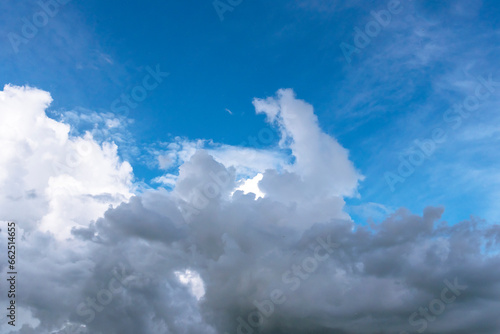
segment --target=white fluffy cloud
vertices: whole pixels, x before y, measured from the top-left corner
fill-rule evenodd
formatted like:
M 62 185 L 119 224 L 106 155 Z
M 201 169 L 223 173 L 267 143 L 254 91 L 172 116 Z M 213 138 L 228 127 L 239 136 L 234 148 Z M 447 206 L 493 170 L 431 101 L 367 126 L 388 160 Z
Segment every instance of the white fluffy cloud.
M 254 102 L 257 112 L 266 114 L 269 122 L 278 125 L 282 135 L 280 143 L 282 147 L 290 148 L 296 160 L 291 170 L 301 176 L 304 183 L 314 189 L 313 191 L 320 196 L 356 196 L 358 183 L 363 177 L 357 172 L 348 157 L 348 151 L 343 147 L 332 137 L 322 132 L 312 106 L 304 101 L 297 99 L 292 89 L 278 90 L 277 96 L 265 99 L 255 99 Z
M 2 148 L 0 152 L 0 185 L 1 191 L 0 204 L 1 219 L 19 221 L 26 230 L 38 229 L 51 232 L 61 238 L 70 236 L 71 226 L 85 226 L 102 215 L 109 205 L 117 205 L 131 196 L 132 178 L 132 169 L 129 163 L 119 161 L 116 144 L 106 142 L 99 145 L 88 133 L 81 137 L 69 137 L 70 126 L 47 117 L 45 110 L 52 101 L 49 93 L 34 88 L 7 86 L 0 93 L 0 144 Z

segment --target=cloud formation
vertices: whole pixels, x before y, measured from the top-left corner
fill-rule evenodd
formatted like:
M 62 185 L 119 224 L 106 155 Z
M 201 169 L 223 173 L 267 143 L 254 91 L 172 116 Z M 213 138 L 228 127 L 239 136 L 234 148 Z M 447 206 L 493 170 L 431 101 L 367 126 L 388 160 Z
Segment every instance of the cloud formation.
M 344 196 L 356 196 L 358 183 L 362 178 L 349 160 L 347 151 L 335 139 L 321 131 L 311 106 L 295 97 L 292 90 L 280 90 L 275 97 L 254 100 L 256 111 L 265 113 L 270 123 L 276 125 L 282 136 L 279 149 L 289 149 L 294 159 L 286 159 L 281 168 L 265 167 L 258 186 L 266 195 L 260 198 L 238 191 L 238 166 L 218 160 L 214 151 L 197 149 L 181 165 L 172 190 L 152 189 L 129 198 L 132 187 L 130 165 L 119 160 L 112 144 L 98 144 L 89 136 L 70 138 L 68 126 L 47 118 L 43 112 L 50 100 L 48 93 L 33 89 L 7 86 L 0 96 L 2 124 L 17 125 L 17 130 L 3 136 L 2 183 L 20 191 L 17 199 L 25 208 L 7 207 L 14 199 L 2 198 L 4 219 L 16 220 L 24 232 L 20 247 L 19 305 L 31 313 L 12 334 L 45 333 L 145 334 L 162 333 L 397 333 L 406 332 L 495 334 L 500 327 L 498 319 L 500 266 L 499 254 L 500 227 L 477 219 L 450 224 L 441 219 L 444 208 L 428 206 L 420 216 L 401 208 L 376 224 L 358 225 L 344 211 Z M 50 169 L 52 161 L 61 159 L 67 150 L 82 141 L 92 146 L 92 158 L 63 173 Z M 67 201 L 56 202 L 56 184 L 72 186 L 62 196 Z M 56 230 L 71 229 L 71 239 L 62 239 Z M 29 189 L 45 196 L 43 200 L 26 195 Z M 1 230 L 0 247 L 6 247 L 6 233 Z M 10 328 L 2 325 L 1 329 L 9 333 Z
M 2 149 L 0 153 L 0 183 L 2 191 L 0 202 L 1 219 L 19 221 L 27 231 L 37 229 L 53 233 L 61 238 L 69 237 L 72 225 L 88 225 L 90 221 L 98 218 L 108 209 L 109 205 L 116 205 L 128 199 L 132 194 L 132 168 L 128 162 L 121 162 L 117 155 L 117 145 L 105 141 L 102 145 L 95 141 L 90 133 L 76 137 L 69 136 L 70 129 L 68 125 L 48 118 L 44 111 L 52 101 L 49 93 L 33 88 L 6 85 L 0 93 L 0 141 Z

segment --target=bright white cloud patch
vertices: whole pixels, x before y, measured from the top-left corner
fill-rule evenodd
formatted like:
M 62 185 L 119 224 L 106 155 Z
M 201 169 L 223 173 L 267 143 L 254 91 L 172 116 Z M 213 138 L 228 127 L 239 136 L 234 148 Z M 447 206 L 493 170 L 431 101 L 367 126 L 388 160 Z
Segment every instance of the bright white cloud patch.
M 244 194 L 251 193 L 255 194 L 256 199 L 261 198 L 263 198 L 265 195 L 260 189 L 258 185 L 259 181 L 261 181 L 264 175 L 260 173 L 255 176 L 255 177 L 245 180 L 242 185 L 241 185 L 235 190 L 240 190 L 244 192 Z
M 191 292 L 198 300 L 204 296 L 205 292 L 203 281 L 198 273 L 188 269 L 183 272 L 178 271 L 174 272 L 180 282 L 184 284 L 190 288 Z
M 44 111 L 52 101 L 49 93 L 37 89 L 7 85 L 0 93 L 0 176 L 0 187 L 2 191 L 0 199 L 1 219 L 16 220 L 28 231 L 36 228 L 53 233 L 59 237 L 69 237 L 72 226 L 85 226 L 102 215 L 109 205 L 117 205 L 131 196 L 132 169 L 129 163 L 120 161 L 117 155 L 117 146 L 111 143 L 98 144 L 88 133 L 82 137 L 69 137 L 70 127 L 47 117 Z

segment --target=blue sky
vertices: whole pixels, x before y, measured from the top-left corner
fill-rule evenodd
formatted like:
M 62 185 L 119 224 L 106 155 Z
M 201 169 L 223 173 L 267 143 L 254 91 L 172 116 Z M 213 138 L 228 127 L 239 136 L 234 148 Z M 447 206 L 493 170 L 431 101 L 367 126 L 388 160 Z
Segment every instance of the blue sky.
M 382 333 L 499 334 L 500 278 L 500 167 L 500 4 L 496 1 L 466 0 L 444 1 L 423 0 L 345 1 L 297 0 L 219 0 L 149 1 L 3 0 L 0 7 L 0 248 L 6 250 L 12 233 L 7 227 L 15 226 L 16 253 L 17 325 L 14 329 L 5 316 L 0 319 L 0 333 L 68 334 L 73 333 L 140 334 L 315 333 Z M 11 275 L 6 255 L 0 263 L 0 277 Z M 1 292 L 0 305 L 11 305 L 13 298 Z
M 247 139 L 268 126 L 263 115 L 256 115 L 251 100 L 271 96 L 280 88 L 292 88 L 299 98 L 313 105 L 322 130 L 335 138 L 348 150 L 353 164 L 365 177 L 358 189 L 359 197 L 347 199 L 348 209 L 354 218 L 364 221 L 375 212 L 382 213 L 404 207 L 418 213 L 428 205 L 444 205 L 446 219 L 456 223 L 473 215 L 495 222 L 500 218 L 496 209 L 500 179 L 497 166 L 499 161 L 498 91 L 494 92 L 456 129 L 442 119 L 444 112 L 473 93 L 480 76 L 500 81 L 497 61 L 499 54 L 499 5 L 494 1 L 401 1 L 389 24 L 348 62 L 341 49 L 341 42 L 354 45 L 354 28 L 364 29 L 374 18 L 369 12 L 386 10 L 390 2 L 360 2 L 325 4 L 319 1 L 243 1 L 220 18 L 211 1 L 153 1 L 147 5 L 139 2 L 105 1 L 68 2 L 25 44 L 20 44 L 16 54 L 7 33 L 22 35 L 23 17 L 31 21 L 40 8 L 35 1 L 5 2 L 1 3 L 2 26 L 0 84 L 30 85 L 50 92 L 54 100 L 48 111 L 50 117 L 60 119 L 62 112 L 73 111 L 78 115 L 110 112 L 113 101 L 142 82 L 148 70 L 157 66 L 170 75 L 127 115 L 129 119 L 113 130 L 113 138 L 118 144 L 120 155 L 131 163 L 136 179 L 157 188 L 150 180 L 163 174 L 155 163 L 154 153 L 163 143 L 175 141 L 176 136 L 190 139 L 210 139 L 217 143 L 252 146 Z M 435 128 L 443 128 L 448 138 L 392 192 L 385 178 L 385 173 L 396 171 L 400 163 L 399 157 L 413 147 L 414 140 L 428 140 Z M 75 134 L 90 127 L 77 117 L 73 121 Z M 273 148 L 279 139 L 277 133 L 274 142 L 256 143 L 261 147 Z

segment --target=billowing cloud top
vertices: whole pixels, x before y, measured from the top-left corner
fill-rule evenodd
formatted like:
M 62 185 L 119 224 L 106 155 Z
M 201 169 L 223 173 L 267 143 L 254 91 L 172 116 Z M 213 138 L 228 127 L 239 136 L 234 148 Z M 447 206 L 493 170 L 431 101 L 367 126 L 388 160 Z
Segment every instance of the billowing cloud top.
M 36 229 L 51 232 L 62 238 L 70 236 L 71 227 L 75 225 L 88 225 L 90 220 L 97 219 L 111 205 L 117 205 L 131 196 L 132 168 L 128 162 L 119 162 L 116 145 L 110 143 L 98 144 L 88 132 L 84 137 L 69 138 L 70 127 L 46 116 L 45 111 L 52 99 L 48 93 L 37 89 L 16 87 L 7 85 L 0 94 L 0 141 L 2 149 L 0 153 L 0 181 L 2 192 L 0 203 L 2 219 L 22 222 L 22 226 L 28 230 Z
M 380 224 L 358 225 L 344 211 L 344 196 L 356 196 L 358 183 L 363 178 L 349 160 L 347 151 L 335 139 L 321 131 L 311 106 L 295 97 L 292 90 L 280 90 L 275 97 L 254 100 L 256 111 L 266 113 L 268 121 L 279 129 L 281 135 L 280 148 L 263 150 L 216 145 L 206 149 L 183 143 L 194 150 L 187 152 L 174 143 L 174 150 L 162 153 L 164 165 L 176 160 L 180 164 L 178 175 L 165 174 L 172 186 L 171 191 L 160 188 L 133 195 L 134 187 L 130 164 L 120 161 L 114 144 L 97 142 L 89 133 L 81 137 L 69 137 L 69 126 L 48 118 L 44 112 L 51 100 L 48 93 L 35 89 L 6 86 L 0 94 L 0 139 L 2 143 L 0 170 L 2 219 L 16 221 L 19 228 L 19 292 L 18 303 L 20 315 L 14 331 L 5 321 L 0 328 L 2 333 L 100 333 L 104 334 L 209 333 L 406 333 L 412 332 L 445 333 L 497 333 L 500 328 L 497 313 L 500 302 L 498 246 L 500 242 L 500 226 L 474 220 L 451 225 L 441 220 L 443 208 L 429 206 L 420 217 L 402 208 L 391 214 Z M 241 174 L 262 174 L 258 186 L 264 197 L 241 191 Z M 0 246 L 6 248 L 7 232 L 2 228 Z M 255 163 L 255 156 L 266 157 L 265 163 Z M 290 151 L 293 159 L 280 152 L 283 148 Z M 7 266 L 2 261 L 2 277 L 6 276 Z M 0 300 L 5 306 L 7 296 L 1 295 Z

